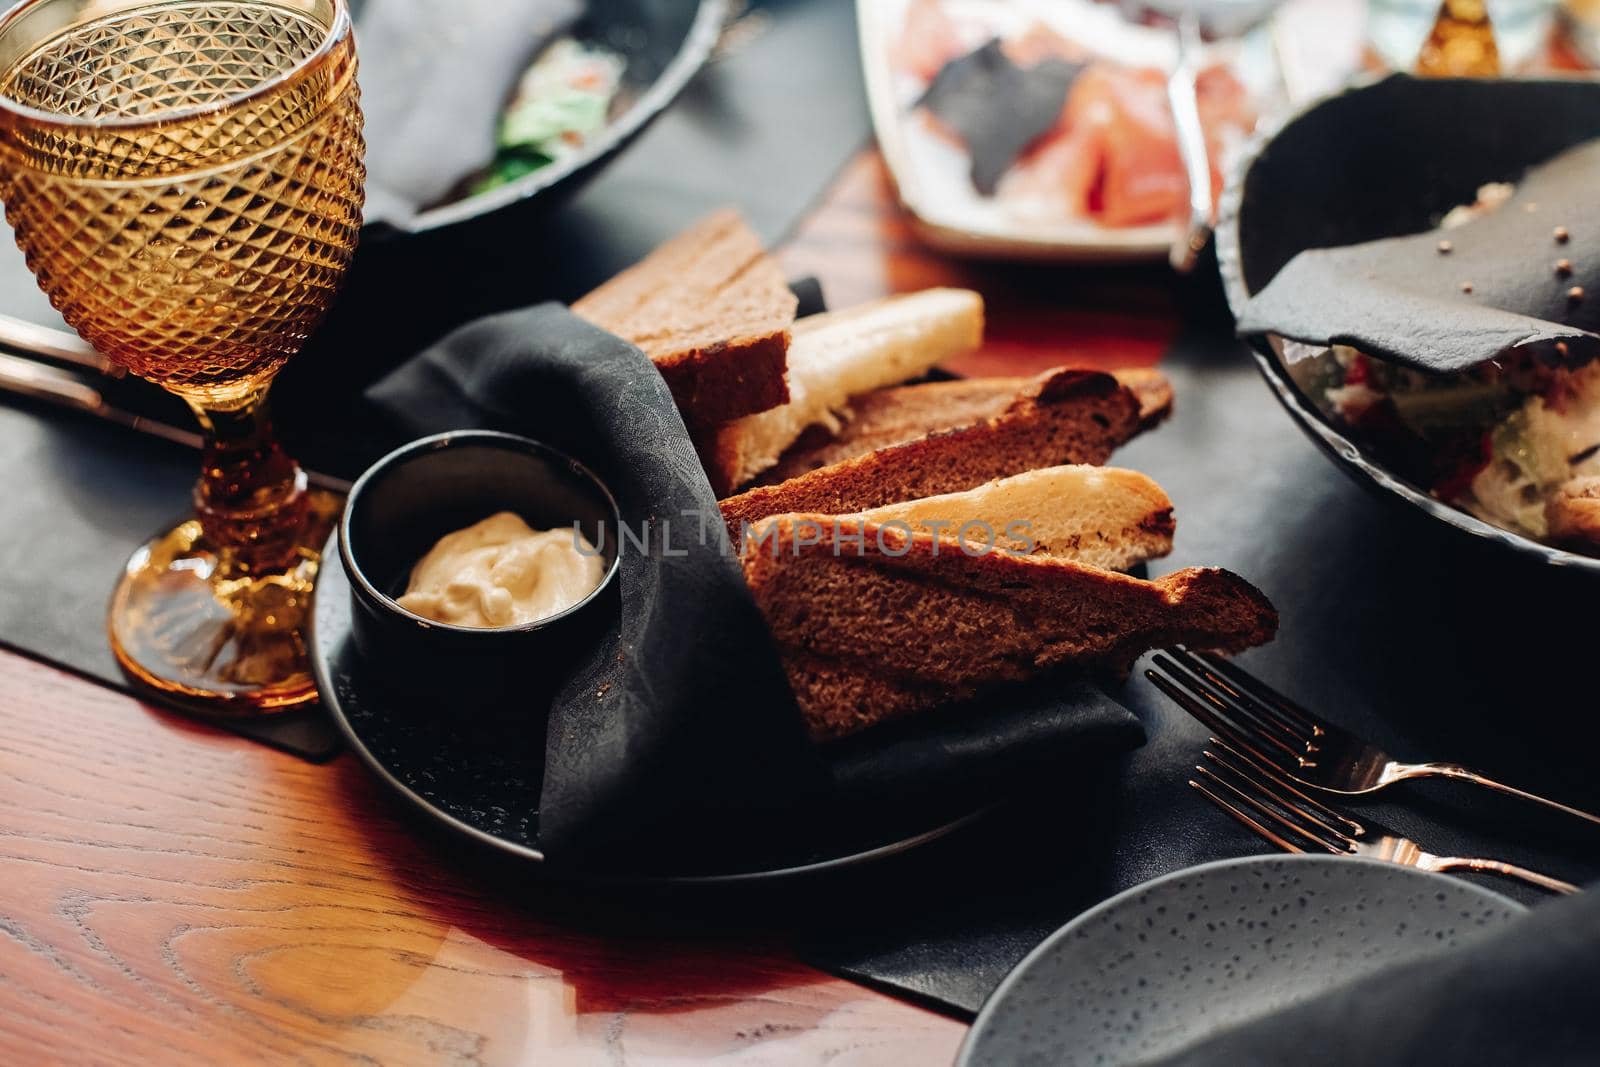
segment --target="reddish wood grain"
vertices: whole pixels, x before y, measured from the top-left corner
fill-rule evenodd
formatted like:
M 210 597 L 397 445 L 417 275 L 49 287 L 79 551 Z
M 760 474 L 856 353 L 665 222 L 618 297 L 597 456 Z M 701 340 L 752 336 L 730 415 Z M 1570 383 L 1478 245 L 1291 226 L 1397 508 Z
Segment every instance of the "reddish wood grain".
M 804 968 L 771 944 L 729 938 L 607 937 L 605 916 L 552 918 L 528 889 L 463 868 L 458 857 L 415 833 L 349 755 L 318 768 L 10 654 L 0 655 L 0 1064 L 125 1063 L 665 1064 L 711 1060 L 733 1064 L 915 1064 L 949 1062 L 963 1029 L 955 1022 Z

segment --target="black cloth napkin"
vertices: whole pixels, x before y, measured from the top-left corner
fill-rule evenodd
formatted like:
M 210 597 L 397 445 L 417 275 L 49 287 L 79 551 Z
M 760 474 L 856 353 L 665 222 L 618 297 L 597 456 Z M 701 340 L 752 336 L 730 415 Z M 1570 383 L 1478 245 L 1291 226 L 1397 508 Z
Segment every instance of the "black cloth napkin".
M 366 219 L 402 223 L 419 209 L 438 203 L 494 156 L 500 111 L 523 72 L 547 41 L 571 26 L 583 12 L 578 0 L 364 0 L 357 25 L 368 172 Z
M 1145 738 L 1136 720 L 1097 684 L 1085 679 L 1047 678 L 1005 694 L 1004 699 L 986 698 L 973 704 L 950 707 L 834 743 L 823 753 L 832 784 L 837 793 L 869 803 L 915 795 L 960 795 L 973 805 L 1012 794 L 1019 784 L 1039 781 L 1143 744 Z
M 545 778 L 540 803 L 540 845 L 553 862 L 608 865 L 651 859 L 651 842 L 676 852 L 742 849 L 746 840 L 795 833 L 821 803 L 859 802 L 998 787 L 1067 754 L 1126 749 L 1142 740 L 1132 716 L 1092 686 L 1068 685 L 1029 690 L 996 707 L 935 716 L 824 751 L 808 742 L 765 626 L 747 591 L 707 479 L 665 384 L 645 354 L 554 304 L 488 318 L 459 330 L 373 387 L 368 397 L 413 434 L 476 426 L 530 434 L 590 464 L 610 486 L 629 529 L 672 522 L 671 556 L 654 535 L 648 552 L 623 551 L 620 576 L 623 611 L 619 629 L 577 671 L 554 703 L 547 737 Z
M 1311 249 L 1300 253 L 1243 307 L 1238 328 L 1245 334 L 1275 333 L 1304 343 L 1346 344 L 1425 371 L 1460 372 L 1511 350 L 1554 352 L 1558 343 L 1574 361 L 1600 353 L 1600 200 L 1594 196 L 1595 173 L 1600 169 L 1600 141 L 1590 141 L 1528 172 L 1511 200 L 1493 212 L 1456 227 L 1338 247 Z
M 1235 1027 L 1156 1062 L 1165 1067 L 1271 1067 L 1291 1063 L 1304 1067 L 1410 1067 L 1435 1063 L 1463 1067 L 1535 1064 L 1545 1067 L 1587 1067 L 1600 1060 L 1600 1016 L 1594 1009 L 1600 983 L 1600 893 L 1591 891 L 1540 907 L 1492 935 L 1457 951 L 1388 969 L 1284 1011 Z

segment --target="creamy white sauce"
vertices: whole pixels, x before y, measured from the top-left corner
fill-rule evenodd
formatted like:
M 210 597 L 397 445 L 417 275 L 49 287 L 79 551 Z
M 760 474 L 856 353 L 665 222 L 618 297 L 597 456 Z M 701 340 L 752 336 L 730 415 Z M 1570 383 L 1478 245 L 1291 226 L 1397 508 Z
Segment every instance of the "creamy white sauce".
M 502 512 L 444 537 L 413 567 L 406 593 L 397 602 L 408 611 L 437 622 L 466 627 L 493 628 L 523 625 L 549 618 L 578 604 L 598 587 L 604 575 L 604 561 L 591 544 L 574 528 L 534 531 L 518 514 Z

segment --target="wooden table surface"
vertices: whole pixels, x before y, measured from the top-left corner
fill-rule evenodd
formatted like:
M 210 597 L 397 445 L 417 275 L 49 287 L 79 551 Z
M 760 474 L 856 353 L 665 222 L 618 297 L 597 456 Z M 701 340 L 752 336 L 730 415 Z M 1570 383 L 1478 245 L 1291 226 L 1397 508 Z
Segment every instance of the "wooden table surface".
M 0 656 L 0 1064 L 374 1063 L 415 1064 L 818 1064 L 907 1067 L 949 1063 L 965 1031 L 960 1023 L 809 969 L 772 944 L 742 934 L 606 937 L 604 914 L 580 922 L 554 918 L 504 886 L 461 867 L 447 850 L 419 834 L 350 754 L 316 767 L 12 654 Z M 933 284 L 969 284 L 989 298 L 991 343 L 960 366 L 966 372 L 1015 373 L 1071 361 L 1108 366 L 1154 362 L 1175 330 L 1176 314 L 1155 273 L 961 267 L 924 252 L 908 231 L 874 153 L 854 163 L 782 255 L 788 270 L 819 274 L 834 306 Z

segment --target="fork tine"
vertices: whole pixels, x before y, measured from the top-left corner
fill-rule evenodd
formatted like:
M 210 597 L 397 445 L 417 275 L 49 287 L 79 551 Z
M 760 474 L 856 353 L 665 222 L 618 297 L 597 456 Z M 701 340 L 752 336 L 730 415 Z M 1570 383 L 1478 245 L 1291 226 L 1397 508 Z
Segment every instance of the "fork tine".
M 1288 817 L 1283 813 L 1215 773 L 1210 767 L 1200 765 L 1195 768 L 1197 774 L 1208 783 L 1216 785 L 1261 815 L 1320 849 L 1335 853 L 1343 853 L 1347 850 Z M 1281 835 L 1263 834 L 1283 846 Z M 1306 851 L 1302 848 L 1293 851 Z
M 1238 712 L 1269 728 L 1280 732 L 1296 744 L 1315 750 L 1314 740 L 1319 732 L 1301 720 L 1287 715 L 1272 705 L 1263 702 L 1242 688 L 1229 676 L 1221 674 L 1208 659 L 1203 659 L 1186 648 L 1179 646 L 1164 650 L 1187 670 L 1210 686 L 1234 706 Z M 1234 673 L 1243 674 L 1242 670 L 1234 666 Z
M 1163 653 L 1157 653 L 1151 662 L 1191 695 L 1211 706 L 1215 713 L 1227 718 L 1236 731 L 1256 735 L 1259 740 L 1278 749 L 1298 765 L 1305 764 L 1306 746 L 1303 740 L 1251 715 L 1225 700 L 1193 674 L 1179 666 Z M 1185 704 L 1186 709 L 1199 716 L 1189 705 Z
M 1273 764 L 1278 762 L 1278 758 L 1261 751 L 1251 737 L 1215 713 L 1164 674 L 1146 669 L 1145 676 L 1160 690 L 1229 745 L 1236 749 L 1248 752 L 1264 763 Z
M 1318 736 L 1326 732 L 1324 723 L 1309 711 L 1223 657 L 1212 652 L 1200 652 L 1197 657 L 1259 702 L 1274 709 L 1283 716 Z
M 1262 766 L 1243 754 L 1232 751 L 1226 744 L 1217 744 L 1218 751 L 1207 750 L 1204 755 L 1233 774 L 1290 814 L 1317 824 L 1344 843 L 1353 845 L 1353 838 L 1363 836 L 1366 830 L 1359 822 L 1309 796 L 1277 772 Z M 1236 760 L 1250 765 L 1258 773 L 1238 764 Z M 1263 780 L 1263 776 L 1271 779 L 1272 783 Z M 1298 799 L 1298 804 L 1287 793 Z
M 1305 849 L 1282 836 L 1238 807 L 1221 798 L 1218 794 L 1197 779 L 1189 779 L 1188 784 L 1202 794 L 1214 804 L 1256 833 L 1285 851 L 1295 853 L 1305 853 Z

